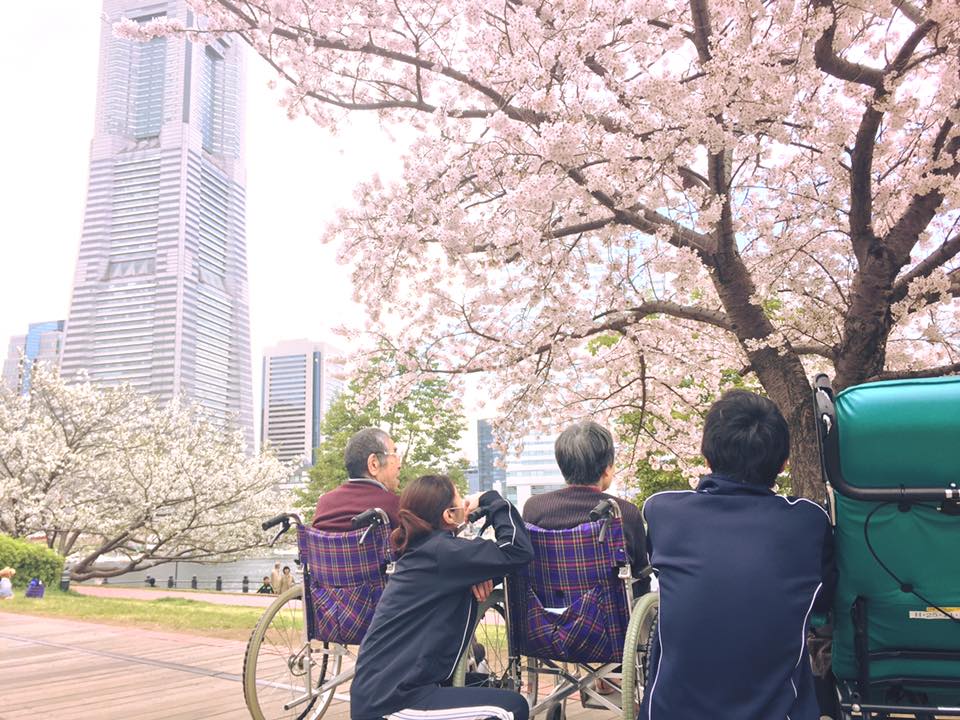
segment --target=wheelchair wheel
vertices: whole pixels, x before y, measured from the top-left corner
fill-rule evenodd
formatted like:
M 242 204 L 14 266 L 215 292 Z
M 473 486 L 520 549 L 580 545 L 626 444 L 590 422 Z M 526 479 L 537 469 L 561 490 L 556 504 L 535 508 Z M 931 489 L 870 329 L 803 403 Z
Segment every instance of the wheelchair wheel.
M 323 715 L 333 698 L 333 689 L 319 695 L 316 691 L 325 681 L 339 673 L 342 662 L 339 646 L 327 646 L 313 647 L 307 639 L 305 621 L 302 585 L 296 585 L 279 596 L 262 615 L 252 633 L 245 653 L 242 679 L 245 701 L 252 718 L 256 720 L 299 720 L 307 718 L 315 720 Z M 300 701 L 285 710 L 285 706 Z
M 452 679 L 452 684 L 456 687 L 491 687 L 505 689 L 516 689 L 517 680 L 510 662 L 506 620 L 502 592 L 496 589 L 478 608 L 477 618 L 472 639 L 458 663 Z
M 648 660 L 652 640 L 657 628 L 659 601 L 659 593 L 647 593 L 637 600 L 627 630 L 623 656 L 622 679 L 622 707 L 624 720 L 635 720 L 648 674 Z

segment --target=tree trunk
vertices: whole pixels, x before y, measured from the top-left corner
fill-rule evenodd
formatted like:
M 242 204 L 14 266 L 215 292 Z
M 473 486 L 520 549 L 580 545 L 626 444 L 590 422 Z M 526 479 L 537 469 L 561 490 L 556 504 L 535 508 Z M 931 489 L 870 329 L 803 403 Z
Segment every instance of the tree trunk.
M 751 353 L 751 362 L 768 396 L 777 404 L 787 421 L 790 432 L 790 451 L 789 470 L 792 494 L 820 501 L 824 500 L 825 494 L 818 448 L 811 386 L 798 356 L 791 352 L 782 355 L 770 347 Z

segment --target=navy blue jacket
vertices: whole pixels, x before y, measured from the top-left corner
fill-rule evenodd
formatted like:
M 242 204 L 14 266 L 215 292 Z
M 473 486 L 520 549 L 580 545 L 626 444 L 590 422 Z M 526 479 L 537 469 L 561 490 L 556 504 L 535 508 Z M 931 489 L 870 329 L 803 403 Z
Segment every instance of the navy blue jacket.
M 515 508 L 494 490 L 480 496 L 479 506 L 486 508 L 495 533 L 495 540 L 457 538 L 450 531 L 436 531 L 415 541 L 397 563 L 395 574 L 390 576 L 359 651 L 355 676 L 352 682 L 350 716 L 352 720 L 374 720 L 408 707 L 433 688 L 449 680 L 471 637 L 478 607 L 469 588 L 482 581 L 501 577 L 532 560 L 532 545 L 524 524 Z
M 659 580 L 661 602 L 658 632 L 654 639 L 649 676 L 640 714 L 641 720 L 815 720 L 820 718 L 805 641 L 811 612 L 828 609 L 835 581 L 832 529 L 826 512 L 812 501 L 775 495 L 771 490 L 714 474 L 703 477 L 696 491 L 661 492 L 650 497 L 644 505 L 650 559 Z

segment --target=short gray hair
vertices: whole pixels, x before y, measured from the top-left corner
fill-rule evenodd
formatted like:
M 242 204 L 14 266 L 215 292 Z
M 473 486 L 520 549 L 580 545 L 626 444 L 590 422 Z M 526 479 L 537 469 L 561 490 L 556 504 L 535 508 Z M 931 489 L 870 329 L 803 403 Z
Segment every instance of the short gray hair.
M 597 423 L 588 420 L 572 424 L 560 434 L 555 443 L 555 455 L 557 463 L 566 482 L 572 485 L 595 485 L 609 466 L 613 464 L 615 453 L 612 435 L 607 429 Z
M 344 455 L 344 460 L 347 473 L 350 478 L 368 477 L 368 459 L 371 454 L 384 455 L 387 451 L 387 443 L 389 436 L 386 432 L 378 428 L 365 428 L 354 434 L 347 443 Z

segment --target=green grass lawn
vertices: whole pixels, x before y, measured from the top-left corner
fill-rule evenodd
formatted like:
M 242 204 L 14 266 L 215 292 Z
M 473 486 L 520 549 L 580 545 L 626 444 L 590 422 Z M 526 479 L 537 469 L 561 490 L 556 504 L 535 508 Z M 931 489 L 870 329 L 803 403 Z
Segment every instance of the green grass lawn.
M 155 600 L 140 600 L 96 597 L 48 589 L 43 599 L 26 598 L 21 590 L 12 600 L 0 601 L 0 613 L 21 613 L 134 626 L 147 629 L 177 631 L 223 638 L 246 640 L 265 608 L 222 605 L 189 599 L 171 598 L 159 598 Z

